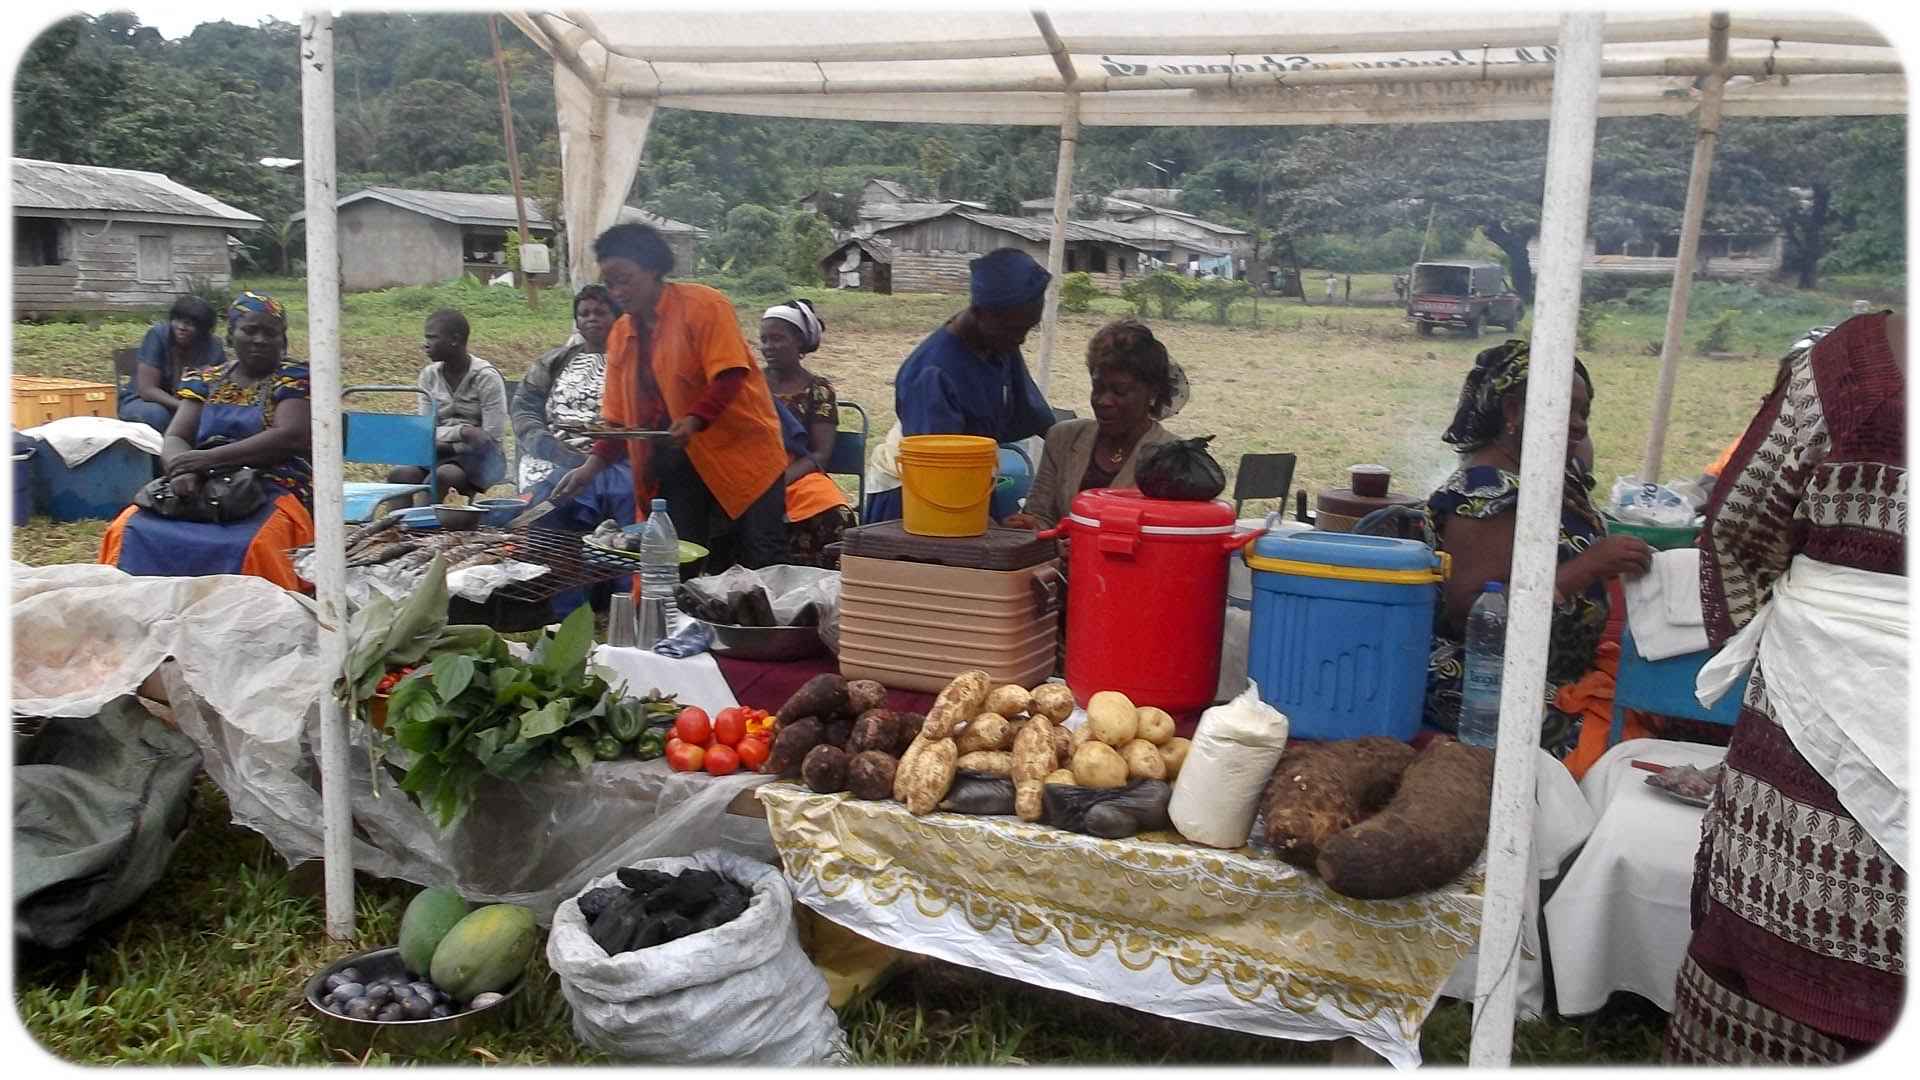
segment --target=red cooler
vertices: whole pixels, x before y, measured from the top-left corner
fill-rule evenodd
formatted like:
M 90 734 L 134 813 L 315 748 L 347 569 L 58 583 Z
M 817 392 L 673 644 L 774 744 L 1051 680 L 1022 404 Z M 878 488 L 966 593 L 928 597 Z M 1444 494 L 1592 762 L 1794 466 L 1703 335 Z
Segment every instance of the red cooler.
M 1178 718 L 1196 714 L 1214 701 L 1218 680 L 1228 572 L 1228 556 L 1258 535 L 1258 531 L 1235 535 L 1235 513 L 1229 503 L 1151 499 L 1134 489 L 1102 488 L 1082 492 L 1074 498 L 1069 515 L 1049 535 L 1070 538 L 1065 680 L 1082 706 L 1096 691 L 1120 690 L 1139 706 L 1157 706 Z

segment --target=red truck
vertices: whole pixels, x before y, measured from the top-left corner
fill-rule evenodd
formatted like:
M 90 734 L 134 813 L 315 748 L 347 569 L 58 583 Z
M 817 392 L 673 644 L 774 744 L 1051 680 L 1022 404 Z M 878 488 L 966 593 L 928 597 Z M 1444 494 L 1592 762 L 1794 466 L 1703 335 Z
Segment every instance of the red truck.
M 1494 262 L 1466 261 L 1415 263 L 1409 276 L 1406 312 L 1420 335 L 1431 335 L 1435 326 L 1446 325 L 1464 330 L 1469 337 L 1479 338 L 1485 325 L 1495 324 L 1510 332 L 1517 328 L 1524 315 L 1524 303 L 1506 282 L 1503 266 Z

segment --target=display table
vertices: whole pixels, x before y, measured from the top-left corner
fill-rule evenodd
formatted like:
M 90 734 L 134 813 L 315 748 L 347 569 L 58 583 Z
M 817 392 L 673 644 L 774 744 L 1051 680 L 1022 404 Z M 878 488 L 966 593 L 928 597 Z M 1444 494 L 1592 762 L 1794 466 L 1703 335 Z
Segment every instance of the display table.
M 989 972 L 1162 1016 L 1266 1036 L 1309 1041 L 1350 1037 L 1400 1067 L 1419 1064 L 1419 1032 L 1444 982 L 1478 937 L 1482 883 L 1478 868 L 1447 889 L 1386 902 L 1356 901 L 1330 892 L 1317 876 L 1245 850 L 1219 851 L 1182 842 L 1171 832 L 1109 841 L 1008 818 L 939 813 L 914 818 L 901 804 L 816 794 L 790 781 L 756 788 L 796 899 L 832 921 L 885 944 Z
M 1573 1016 L 1599 1010 L 1614 990 L 1632 991 L 1668 1011 L 1673 1008 L 1675 980 L 1692 932 L 1688 904 L 1704 809 L 1670 797 L 1643 782 L 1651 774 L 1630 765 L 1633 760 L 1703 768 L 1723 760 L 1726 748 L 1656 739 L 1635 739 L 1614 746 L 1587 773 L 1580 785 L 1599 819 L 1585 846 L 1544 908 L 1559 1012 Z

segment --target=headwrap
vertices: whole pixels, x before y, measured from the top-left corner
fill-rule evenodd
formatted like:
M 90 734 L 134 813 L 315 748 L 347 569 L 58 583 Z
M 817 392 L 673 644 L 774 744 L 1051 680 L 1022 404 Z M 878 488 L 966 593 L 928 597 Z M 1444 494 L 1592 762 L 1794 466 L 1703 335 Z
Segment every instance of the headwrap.
M 1530 358 L 1528 342 L 1510 338 L 1505 343 L 1480 352 L 1463 384 L 1453 420 L 1442 439 L 1462 454 L 1474 451 L 1496 442 L 1504 424 L 1503 398 L 1509 393 L 1524 390 L 1528 377 Z M 1573 367 L 1592 395 L 1592 379 L 1576 356 Z
M 227 321 L 230 328 L 243 313 L 251 311 L 263 312 L 276 317 L 284 324 L 286 319 L 284 306 L 267 295 L 246 291 L 234 299 L 227 312 Z
M 763 319 L 777 319 L 788 323 L 800 331 L 802 342 L 801 353 L 808 353 L 817 349 L 821 341 L 824 328 L 823 322 L 814 311 L 810 302 L 804 299 L 796 299 L 768 308 L 763 314 Z
M 1178 414 L 1190 398 L 1190 385 L 1183 369 L 1177 362 L 1169 358 L 1168 363 L 1168 393 L 1166 398 L 1154 412 L 1153 417 L 1157 420 L 1164 420 Z
M 1008 250 L 978 257 L 970 261 L 970 300 L 973 305 L 986 308 L 1018 307 L 1035 302 L 1042 297 L 1052 275 L 1028 254 L 1015 250 Z

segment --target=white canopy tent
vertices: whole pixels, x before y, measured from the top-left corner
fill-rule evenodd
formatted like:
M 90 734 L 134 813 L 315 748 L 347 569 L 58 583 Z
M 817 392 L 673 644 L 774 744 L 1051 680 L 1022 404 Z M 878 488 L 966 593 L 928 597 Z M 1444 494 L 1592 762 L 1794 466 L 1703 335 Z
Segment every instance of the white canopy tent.
M 1564 442 L 1595 117 L 1652 114 L 1699 115 L 1701 135 L 1687 207 L 1647 476 L 1655 473 L 1718 116 L 1905 113 L 1905 79 L 1895 51 L 1867 24 L 1822 14 L 1564 16 L 1523 13 L 1198 12 L 1073 9 L 1052 15 L 995 10 L 960 13 L 533 12 L 507 16 L 554 60 L 571 274 L 577 282 L 595 278 L 587 240 L 613 223 L 640 161 L 658 107 L 773 116 L 935 123 L 1059 125 L 1062 133 L 1049 268 L 1055 273 L 1035 366 L 1043 386 L 1049 364 L 1075 142 L 1080 125 L 1250 125 L 1444 122 L 1551 118 L 1533 352 L 1546 392 L 1529 394 L 1505 686 L 1537 686 L 1544 677 L 1555 553 L 1553 522 Z M 1527 871 L 1538 694 L 1504 695 L 1473 1043 L 1474 1064 L 1505 1064 L 1510 1047 L 1523 875 Z M 343 530 L 325 492 L 339 484 L 337 276 L 317 269 L 334 265 L 333 200 L 331 18 L 319 13 L 303 20 L 303 51 L 317 474 L 319 547 L 338 551 Z M 343 716 L 330 704 L 322 760 L 328 798 L 328 931 L 350 935 L 353 916 L 345 802 Z M 318 581 L 325 626 L 342 626 L 341 567 L 329 562 Z

